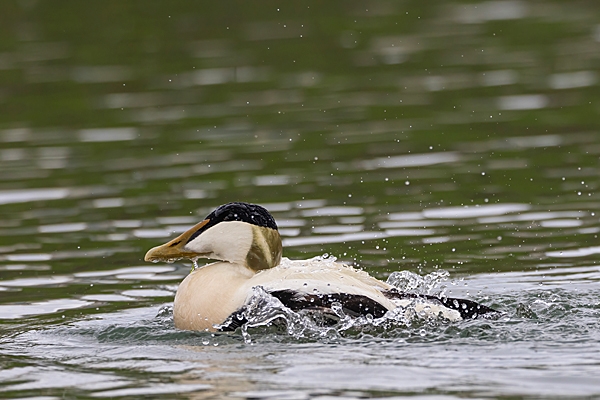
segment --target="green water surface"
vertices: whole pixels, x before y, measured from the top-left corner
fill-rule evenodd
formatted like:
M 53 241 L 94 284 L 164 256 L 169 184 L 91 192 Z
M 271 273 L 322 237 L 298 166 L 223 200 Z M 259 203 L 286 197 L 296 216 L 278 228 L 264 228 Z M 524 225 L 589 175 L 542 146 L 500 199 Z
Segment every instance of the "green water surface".
M 237 398 L 259 399 L 393 398 L 448 399 L 595 398 L 600 395 L 600 307 L 599 224 L 600 146 L 600 9 L 597 1 L 504 0 L 476 1 L 336 1 L 278 2 L 7 0 L 0 3 L 0 398 Z M 145 264 L 143 253 L 194 225 L 216 206 L 231 201 L 261 203 L 274 214 L 284 241 L 284 257 L 299 259 L 330 254 L 384 280 L 394 271 L 409 271 L 421 277 L 442 270 L 450 272 L 432 290 L 479 301 L 506 313 L 499 321 L 442 322 L 337 331 L 287 333 L 266 329 L 249 330 L 249 337 L 176 331 L 169 308 L 178 284 L 190 270 L 188 263 Z

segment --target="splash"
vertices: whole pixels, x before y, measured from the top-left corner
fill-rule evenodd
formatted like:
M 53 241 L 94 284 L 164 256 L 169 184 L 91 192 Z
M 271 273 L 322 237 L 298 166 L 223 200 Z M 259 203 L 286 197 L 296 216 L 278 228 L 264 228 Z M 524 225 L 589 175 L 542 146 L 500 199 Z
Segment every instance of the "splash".
M 400 291 L 418 294 L 424 294 L 428 295 L 433 294 L 434 289 L 439 288 L 443 282 L 448 281 L 449 276 L 449 272 L 444 270 L 438 270 L 424 276 L 419 275 L 409 271 L 399 271 L 391 273 L 387 279 L 387 283 L 395 287 Z
M 327 339 L 336 340 L 346 336 L 366 333 L 380 335 L 391 329 L 407 329 L 425 324 L 437 324 L 461 319 L 438 304 L 424 298 L 414 297 L 395 301 L 397 308 L 389 311 L 380 318 L 376 318 L 371 315 L 355 316 L 346 315 L 341 303 L 333 303 L 330 310 L 306 310 L 294 311 L 286 307 L 281 301 L 270 294 L 262 287 L 255 287 L 251 297 L 244 310 L 231 318 L 237 318 L 237 321 L 227 320 L 222 326 L 229 326 L 233 322 L 241 331 L 243 339 L 246 343 L 252 343 L 252 335 L 268 332 L 283 332 L 296 339 Z M 417 294 L 429 294 L 440 287 L 441 283 L 448 280 L 449 272 L 439 271 L 423 276 L 406 271 L 399 271 L 391 274 L 387 282 L 402 292 Z M 306 266 L 312 269 L 338 269 L 342 266 L 335 257 L 325 254 L 306 260 L 290 260 L 284 257 L 279 268 L 291 268 L 301 266 Z M 357 273 L 367 275 L 366 272 L 356 270 Z
M 243 314 L 244 323 L 239 327 L 244 342 L 249 344 L 253 342 L 253 337 L 260 337 L 271 333 L 275 334 L 286 333 L 288 338 L 293 338 L 297 340 L 312 340 L 336 342 L 345 338 L 368 335 L 382 337 L 392 334 L 397 335 L 399 331 L 404 332 L 410 336 L 412 331 L 423 330 L 425 326 L 434 327 L 452 320 L 441 313 L 436 313 L 432 306 L 422 299 L 412 299 L 402 306 L 388 312 L 380 318 L 375 318 L 371 315 L 355 317 L 351 317 L 345 313 L 341 304 L 333 303 L 331 309 L 332 314 L 325 317 L 320 313 L 304 310 L 296 312 L 289 309 L 261 287 L 256 287 L 246 309 Z
M 340 264 L 341 263 L 337 263 L 337 258 L 327 253 L 318 256 L 305 260 L 291 260 L 286 257 L 282 257 L 280 264 L 277 268 L 289 268 L 297 266 L 303 266 L 313 268 L 319 268 L 323 269 L 330 268 L 339 268 Z
M 266 332 L 264 328 L 280 332 L 285 332 L 290 337 L 297 339 L 326 339 L 333 340 L 341 338 L 344 333 L 365 325 L 372 325 L 375 320 L 371 317 L 365 317 L 353 318 L 345 314 L 340 303 L 333 303 L 331 309 L 333 314 L 326 317 L 319 313 L 306 310 L 295 312 L 286 307 L 276 298 L 272 296 L 261 287 L 256 287 L 244 313 L 245 322 L 240 328 L 243 339 L 247 343 L 252 343 L 252 335 Z

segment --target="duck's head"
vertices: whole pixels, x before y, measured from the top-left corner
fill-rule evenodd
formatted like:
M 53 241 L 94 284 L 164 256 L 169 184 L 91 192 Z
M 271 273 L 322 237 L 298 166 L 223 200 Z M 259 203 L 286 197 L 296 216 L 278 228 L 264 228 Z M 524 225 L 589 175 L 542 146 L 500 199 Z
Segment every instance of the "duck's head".
M 258 205 L 238 202 L 234 202 L 220 206 L 212 212 L 202 221 L 176 238 L 163 245 L 152 248 L 145 254 L 145 261 L 171 261 L 184 258 L 189 259 L 206 258 L 219 260 L 244 265 L 255 271 L 271 268 L 279 264 L 282 253 L 282 245 L 275 221 L 271 214 L 264 208 Z

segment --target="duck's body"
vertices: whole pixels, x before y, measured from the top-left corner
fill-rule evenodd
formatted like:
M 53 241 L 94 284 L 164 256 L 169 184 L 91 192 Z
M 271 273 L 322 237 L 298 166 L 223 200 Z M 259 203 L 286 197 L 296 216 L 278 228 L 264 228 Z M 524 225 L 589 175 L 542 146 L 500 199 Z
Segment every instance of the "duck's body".
M 331 310 L 333 304 L 340 304 L 344 313 L 351 316 L 370 315 L 380 317 L 390 310 L 405 306 L 416 298 L 426 299 L 428 304 L 420 303 L 416 305 L 416 312 L 423 311 L 452 320 L 471 318 L 495 311 L 468 300 L 446 299 L 402 293 L 392 286 L 376 279 L 366 273 L 339 263 L 310 260 L 281 262 L 281 242 L 274 219 L 263 207 L 244 203 L 229 203 L 213 211 L 205 220 L 167 244 L 151 249 L 146 256 L 146 261 L 154 261 L 203 257 L 222 260 L 196 269 L 185 278 L 178 288 L 174 304 L 174 323 L 177 328 L 189 330 L 232 330 L 245 320 L 244 311 L 254 292 L 259 287 L 280 301 L 285 306 L 295 311 L 308 310 L 330 315 L 335 315 Z

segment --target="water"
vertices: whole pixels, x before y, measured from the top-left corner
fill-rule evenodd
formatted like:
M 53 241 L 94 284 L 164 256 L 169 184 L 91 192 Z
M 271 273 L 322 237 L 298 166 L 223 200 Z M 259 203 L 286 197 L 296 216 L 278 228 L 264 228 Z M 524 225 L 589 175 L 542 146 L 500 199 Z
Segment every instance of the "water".
M 598 60 L 600 52 L 600 19 L 595 2 L 508 1 L 470 2 L 373 2 L 229 5 L 177 2 L 140 5 L 108 1 L 100 8 L 86 2 L 8 1 L 0 5 L 0 240 L 0 398 L 61 398 L 116 397 L 324 399 L 331 398 L 599 398 L 600 343 L 599 188 Z M 374 321 L 347 321 L 330 328 L 314 326 L 304 316 L 278 309 L 288 324 L 267 327 L 271 308 L 258 308 L 254 325 L 232 335 L 175 330 L 170 309 L 177 284 L 190 272 L 191 262 L 144 264 L 144 252 L 191 227 L 218 205 L 231 201 L 247 201 L 265 205 L 275 216 L 283 238 L 285 258 L 306 259 L 326 253 L 410 291 L 473 299 L 505 313 L 499 319 L 456 322 L 415 317 Z

